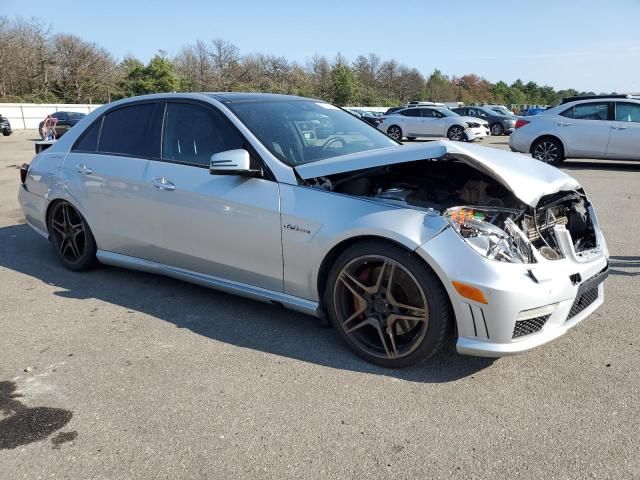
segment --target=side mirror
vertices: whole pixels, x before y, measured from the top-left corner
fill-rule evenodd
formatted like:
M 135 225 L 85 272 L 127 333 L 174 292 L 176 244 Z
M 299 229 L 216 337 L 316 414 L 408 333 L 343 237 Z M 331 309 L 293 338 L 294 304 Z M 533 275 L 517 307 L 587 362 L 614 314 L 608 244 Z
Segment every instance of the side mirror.
M 250 156 L 248 151 L 243 149 L 235 149 L 213 154 L 210 160 L 210 167 L 209 171 L 211 175 L 233 175 L 256 176 L 260 173 L 260 170 L 252 170 L 250 167 Z

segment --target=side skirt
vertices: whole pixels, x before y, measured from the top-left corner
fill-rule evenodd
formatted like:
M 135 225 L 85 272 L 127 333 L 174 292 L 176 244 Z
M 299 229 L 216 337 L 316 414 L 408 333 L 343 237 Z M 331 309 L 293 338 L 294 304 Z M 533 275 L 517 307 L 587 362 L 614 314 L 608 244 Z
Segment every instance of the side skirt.
M 253 286 L 246 284 L 187 270 L 129 256 L 106 251 L 98 250 L 96 256 L 101 263 L 108 265 L 163 275 L 187 282 L 241 296 L 263 302 L 281 305 L 289 309 L 317 317 L 322 315 L 317 302 L 274 291 Z

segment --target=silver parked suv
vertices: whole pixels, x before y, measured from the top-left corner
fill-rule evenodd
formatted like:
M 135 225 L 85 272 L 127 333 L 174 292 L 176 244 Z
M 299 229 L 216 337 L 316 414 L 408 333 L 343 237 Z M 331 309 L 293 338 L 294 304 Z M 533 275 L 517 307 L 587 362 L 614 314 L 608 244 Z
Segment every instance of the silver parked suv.
M 566 158 L 586 158 L 632 160 L 640 160 L 640 96 L 632 95 L 569 97 L 561 104 L 534 116 L 516 121 L 516 130 L 510 137 L 509 143 L 512 151 L 530 153 L 536 158 L 547 163 L 558 164 Z

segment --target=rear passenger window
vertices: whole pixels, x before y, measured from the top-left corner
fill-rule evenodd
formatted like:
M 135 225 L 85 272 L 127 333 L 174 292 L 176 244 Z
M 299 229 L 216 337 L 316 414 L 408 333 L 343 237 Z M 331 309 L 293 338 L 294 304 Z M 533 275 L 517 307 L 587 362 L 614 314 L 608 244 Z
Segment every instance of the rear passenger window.
M 90 152 L 96 152 L 97 146 L 100 130 L 102 123 L 103 118 L 101 118 L 92 124 L 79 139 L 76 143 L 72 149 L 73 151 Z
M 211 156 L 216 153 L 228 150 L 244 148 L 243 140 L 239 133 L 235 131 L 225 118 L 219 113 L 211 108 L 199 105 L 187 103 L 168 103 L 166 111 L 164 125 L 162 158 L 180 163 L 195 164 L 209 167 Z
M 573 108 L 573 113 L 570 118 L 585 120 L 608 120 L 608 114 L 609 104 L 605 102 L 601 103 L 590 103 L 575 105 Z
M 573 107 L 570 107 L 570 108 L 560 113 L 560 115 L 565 117 L 568 118 L 573 118 Z
M 110 112 L 105 115 L 97 149 L 101 152 L 144 157 L 153 157 L 158 158 L 160 154 L 160 135 L 163 103 L 145 103 L 119 108 Z

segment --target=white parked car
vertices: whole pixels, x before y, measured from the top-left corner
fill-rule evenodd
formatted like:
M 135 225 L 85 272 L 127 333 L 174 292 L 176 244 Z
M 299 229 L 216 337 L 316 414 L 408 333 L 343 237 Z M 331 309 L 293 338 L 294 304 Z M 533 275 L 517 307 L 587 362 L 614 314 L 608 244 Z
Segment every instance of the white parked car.
M 619 95 L 607 97 L 586 97 L 569 99 L 562 104 L 534 116 L 520 119 L 516 122 L 516 131 L 511 135 L 509 143 L 511 150 L 531 154 L 536 158 L 547 163 L 558 164 L 566 158 L 586 158 L 640 160 L 640 96 Z
M 490 134 L 489 126 L 486 121 L 471 117 L 461 116 L 446 108 L 440 107 L 412 107 L 394 112 L 384 117 L 377 127 L 391 137 L 399 141 L 404 137 L 412 141 L 417 137 L 445 137 L 453 141 L 469 141 L 480 140 Z

